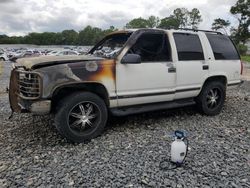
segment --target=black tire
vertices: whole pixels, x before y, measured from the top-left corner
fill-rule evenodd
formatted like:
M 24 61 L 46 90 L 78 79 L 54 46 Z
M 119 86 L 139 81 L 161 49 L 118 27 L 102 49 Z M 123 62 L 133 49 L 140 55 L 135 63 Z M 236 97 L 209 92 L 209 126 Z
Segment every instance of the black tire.
M 220 113 L 224 104 L 226 96 L 226 85 L 221 82 L 216 81 L 213 81 L 209 82 L 204 85 L 202 90 L 198 97 L 196 99 L 197 106 L 200 111 L 204 114 L 207 115 L 212 116 L 216 115 Z
M 1 56 L 0 61 L 4 61 L 6 60 L 2 57 Z
M 59 133 L 69 141 L 76 143 L 80 143 L 85 141 L 90 140 L 100 135 L 103 131 L 106 124 L 108 115 L 106 106 L 104 102 L 100 97 L 93 93 L 87 92 L 82 92 L 78 93 L 75 93 L 65 98 L 58 104 L 57 109 L 55 116 L 55 125 Z M 93 112 L 93 115 L 87 113 L 90 111 Z

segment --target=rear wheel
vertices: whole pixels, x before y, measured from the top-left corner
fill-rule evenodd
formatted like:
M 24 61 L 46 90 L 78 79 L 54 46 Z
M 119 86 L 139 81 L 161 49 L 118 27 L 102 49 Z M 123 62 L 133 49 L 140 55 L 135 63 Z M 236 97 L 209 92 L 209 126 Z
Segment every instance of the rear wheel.
M 197 104 L 198 107 L 201 112 L 207 115 L 216 115 L 220 113 L 222 109 L 225 100 L 226 94 L 226 89 L 225 85 L 221 82 L 213 81 L 215 82 L 209 82 L 205 84 L 200 94 L 197 98 L 196 100 Z
M 92 93 L 88 92 L 84 92 L 80 93 L 76 93 L 69 96 L 63 99 L 61 103 L 59 104 L 58 109 L 55 115 L 55 123 L 56 127 L 60 134 L 68 140 L 74 142 L 79 143 L 96 137 L 101 134 L 106 124 L 107 118 L 107 109 L 105 104 L 103 100 L 98 96 Z

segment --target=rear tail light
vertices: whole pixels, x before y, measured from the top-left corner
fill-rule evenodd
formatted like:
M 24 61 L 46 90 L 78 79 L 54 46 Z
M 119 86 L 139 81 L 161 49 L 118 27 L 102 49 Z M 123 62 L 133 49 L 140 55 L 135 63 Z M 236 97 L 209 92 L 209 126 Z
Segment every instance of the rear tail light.
M 241 76 L 243 73 L 243 62 L 241 60 Z

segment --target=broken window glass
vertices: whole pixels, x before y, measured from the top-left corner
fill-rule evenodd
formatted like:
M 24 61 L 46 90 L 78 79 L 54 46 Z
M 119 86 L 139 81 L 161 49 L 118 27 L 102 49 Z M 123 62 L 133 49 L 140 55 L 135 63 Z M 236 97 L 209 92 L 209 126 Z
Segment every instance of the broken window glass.
M 132 33 L 118 33 L 120 34 L 116 34 L 110 35 L 106 37 L 93 48 L 89 53 L 99 57 L 110 58 L 114 58 L 120 51 L 121 50 L 131 34 Z

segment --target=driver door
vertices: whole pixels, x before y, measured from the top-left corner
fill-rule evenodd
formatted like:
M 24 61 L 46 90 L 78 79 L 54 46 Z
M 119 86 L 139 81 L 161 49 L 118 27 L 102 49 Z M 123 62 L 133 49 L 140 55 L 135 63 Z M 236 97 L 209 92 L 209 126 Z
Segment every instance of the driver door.
M 132 53 L 137 54 L 141 56 L 141 63 L 137 64 L 122 64 L 121 61 L 118 61 L 116 67 L 116 85 L 118 100 L 118 106 L 126 106 L 140 104 L 150 103 L 154 103 L 173 100 L 175 94 L 176 80 L 176 73 L 173 62 L 171 56 L 171 50 L 168 38 L 165 32 L 161 31 L 147 32 L 141 33 L 134 44 L 132 43 L 131 48 L 125 48 L 126 52 L 121 54 L 125 54 Z

